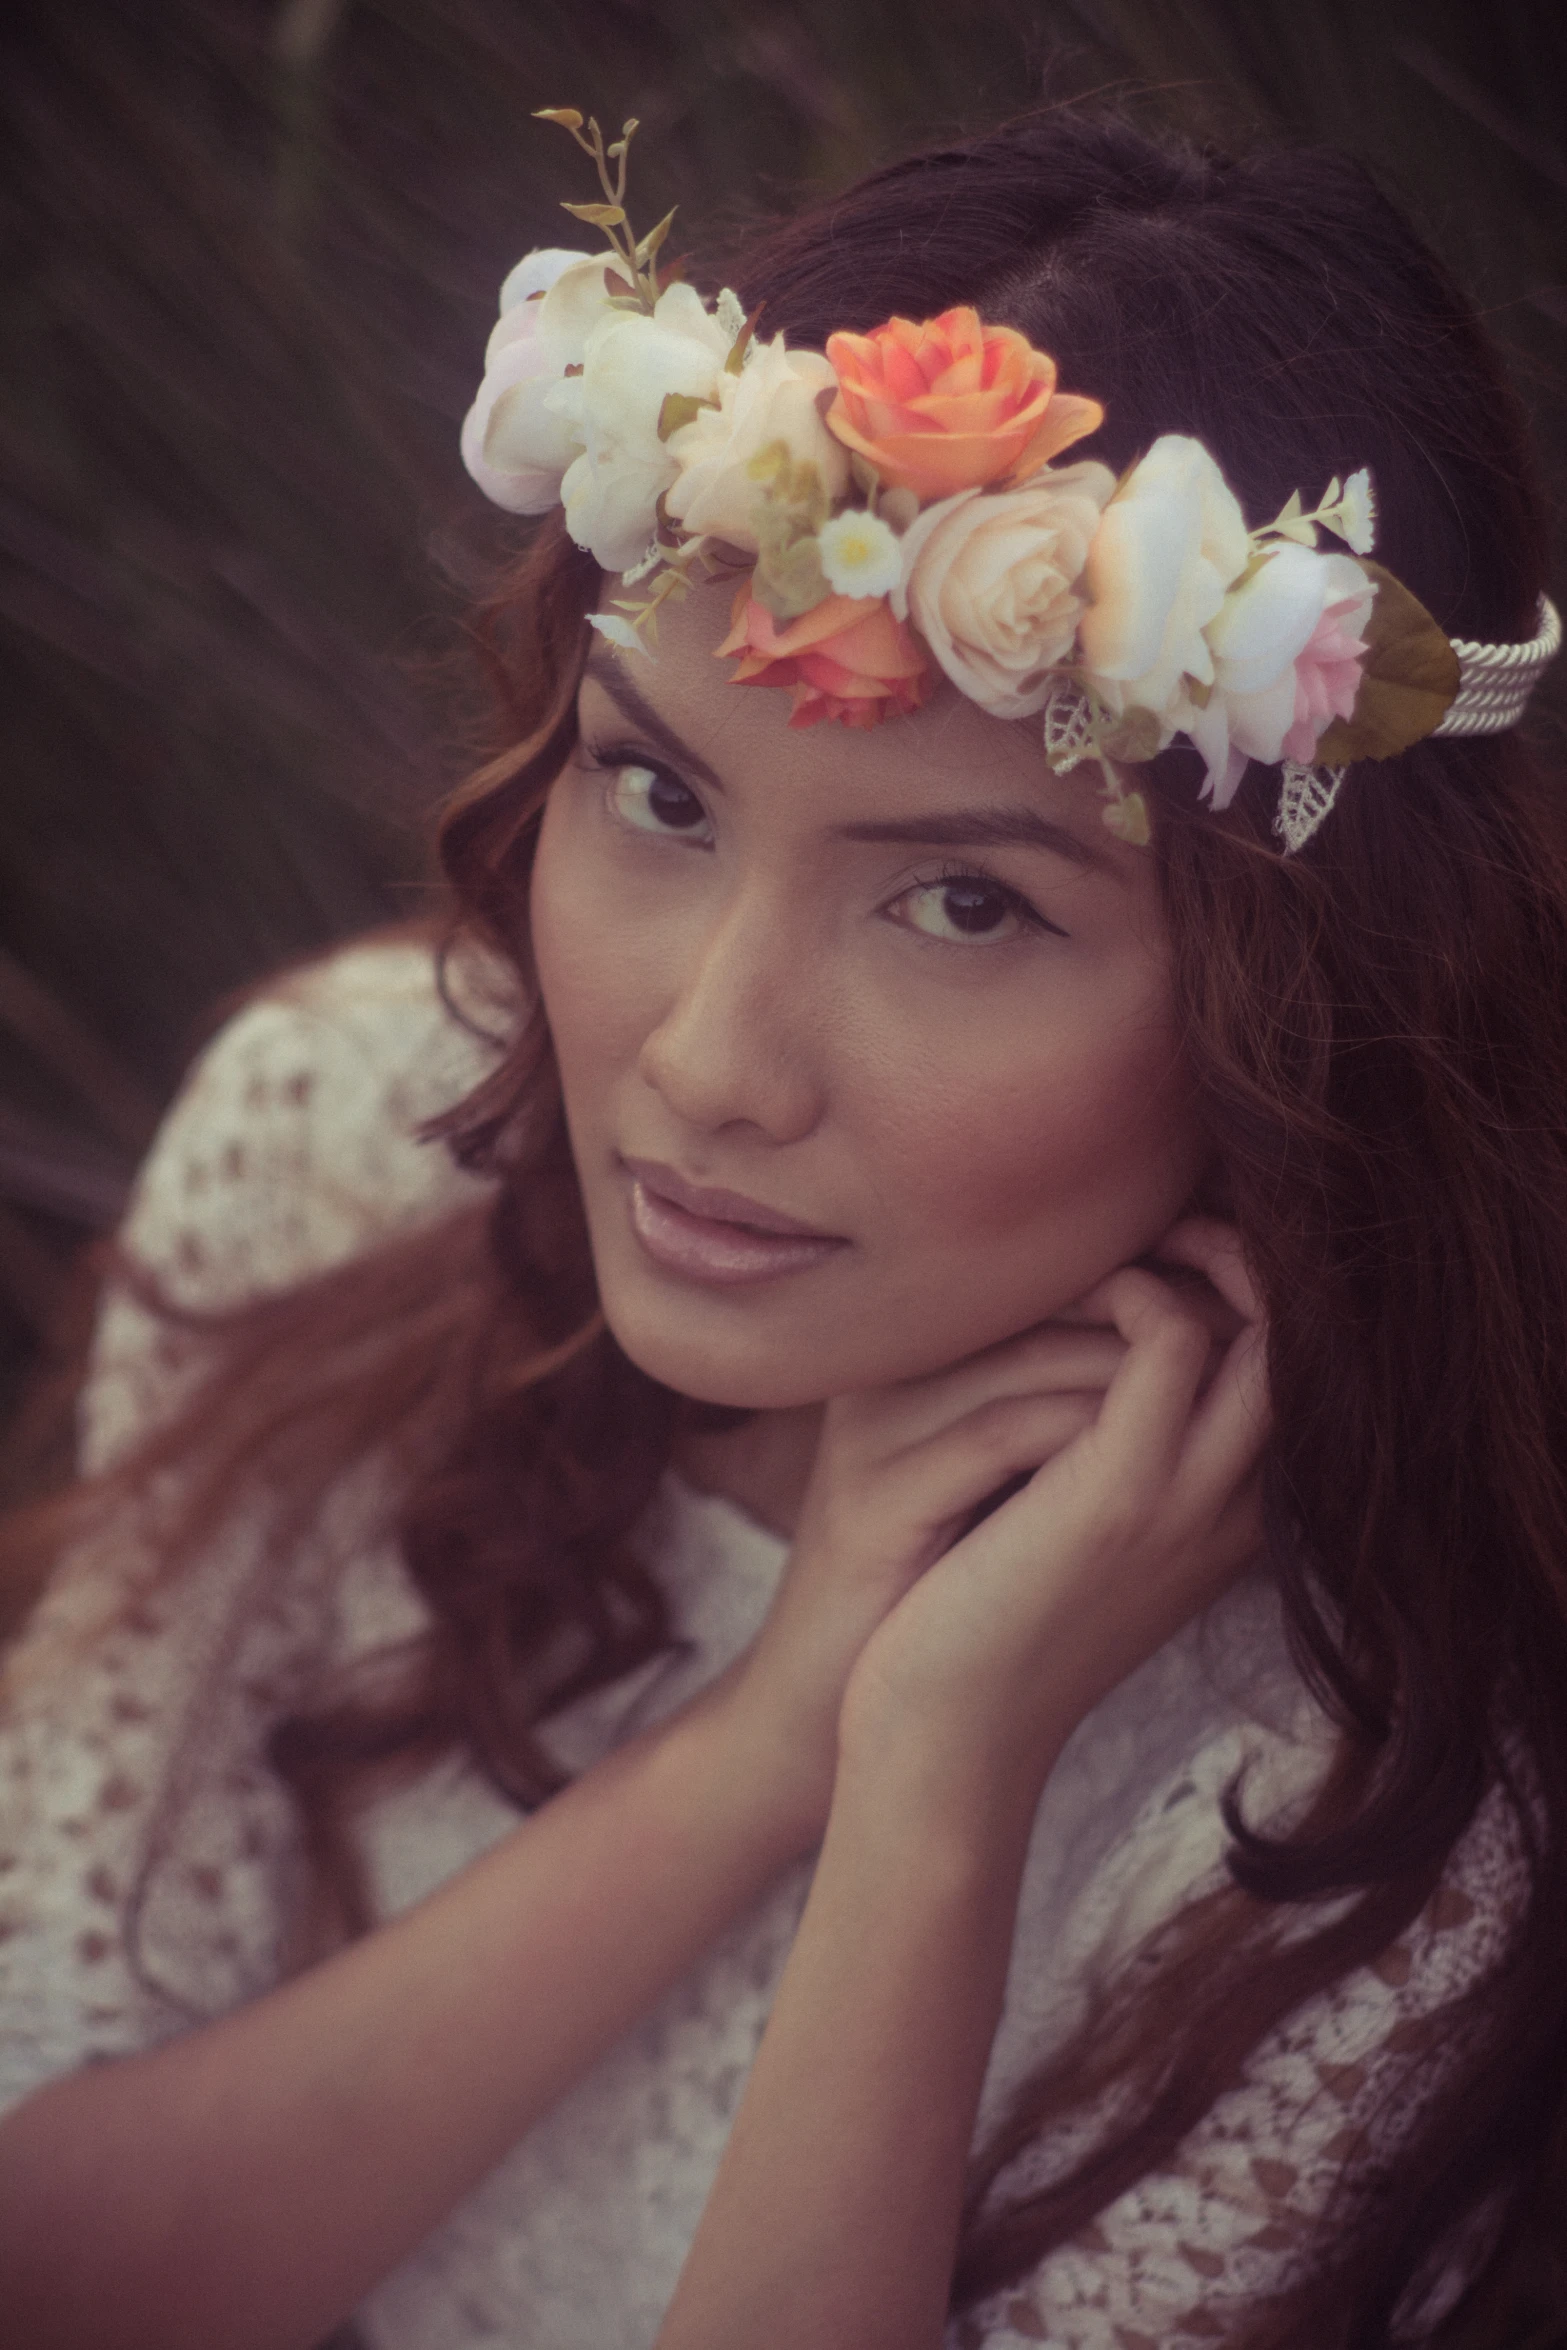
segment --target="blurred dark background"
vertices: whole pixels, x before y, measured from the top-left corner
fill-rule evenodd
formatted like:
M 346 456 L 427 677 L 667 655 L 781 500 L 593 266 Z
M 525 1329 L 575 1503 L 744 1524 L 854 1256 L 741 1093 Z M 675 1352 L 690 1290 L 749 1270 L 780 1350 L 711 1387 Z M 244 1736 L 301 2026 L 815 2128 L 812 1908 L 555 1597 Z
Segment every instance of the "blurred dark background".
M 1359 152 L 1414 211 L 1480 298 L 1535 412 L 1559 512 L 1567 473 L 1567 9 L 1555 0 L 997 0 L 959 9 L 923 0 L 199 0 L 12 0 L 0 38 L 4 135 L 0 156 L 0 653 L 5 679 L 5 780 L 0 802 L 0 1420 L 56 1324 L 65 1279 L 83 1238 L 112 1224 L 140 1149 L 213 1002 L 275 965 L 424 902 L 427 812 L 461 763 L 460 728 L 443 671 L 465 595 L 503 550 L 509 525 L 468 487 L 455 447 L 504 270 L 531 244 L 581 240 L 556 201 L 591 194 L 584 160 L 530 109 L 566 103 L 643 120 L 634 187 L 641 221 L 681 203 L 675 248 L 711 254 L 741 221 L 953 127 L 980 128 L 1043 97 L 1108 88 L 1150 90 L 1149 107 L 1217 140 L 1324 139 Z

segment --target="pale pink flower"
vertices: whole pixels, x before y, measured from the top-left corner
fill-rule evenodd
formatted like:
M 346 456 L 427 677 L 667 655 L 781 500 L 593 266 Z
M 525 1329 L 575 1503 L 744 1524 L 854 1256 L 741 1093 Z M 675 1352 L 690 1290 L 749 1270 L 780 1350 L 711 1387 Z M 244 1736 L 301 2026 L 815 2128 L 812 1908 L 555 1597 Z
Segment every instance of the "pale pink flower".
M 1310 765 L 1322 733 L 1335 718 L 1351 719 L 1363 674 L 1363 658 L 1368 648 L 1359 631 L 1365 626 L 1373 592 L 1347 595 L 1326 607 L 1310 639 L 1295 661 L 1295 720 L 1283 739 L 1283 756 Z
M 1250 760 L 1271 764 L 1293 753 L 1290 743 L 1309 740 L 1308 761 L 1321 728 L 1303 727 L 1301 662 L 1305 662 L 1306 694 L 1318 693 L 1325 713 L 1327 687 L 1315 684 L 1319 663 L 1309 652 L 1332 608 L 1351 639 L 1368 613 L 1374 589 L 1362 567 L 1350 557 L 1287 543 L 1273 547 L 1249 577 L 1229 594 L 1205 633 L 1212 666 L 1205 695 L 1186 694 L 1170 712 L 1176 731 L 1184 732 L 1204 757 L 1207 769 L 1202 793 L 1219 809 L 1229 804 Z M 1343 686 L 1337 636 L 1324 657 L 1338 691 Z

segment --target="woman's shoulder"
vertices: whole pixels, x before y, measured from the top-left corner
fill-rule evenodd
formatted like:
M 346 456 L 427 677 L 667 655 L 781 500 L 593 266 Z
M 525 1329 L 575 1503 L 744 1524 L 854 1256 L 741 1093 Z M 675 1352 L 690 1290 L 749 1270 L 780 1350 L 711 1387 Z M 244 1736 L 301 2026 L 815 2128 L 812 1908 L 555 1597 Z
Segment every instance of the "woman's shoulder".
M 231 1016 L 197 1059 L 145 1163 L 121 1237 L 129 1255 L 153 1268 L 176 1304 L 217 1309 L 263 1290 L 296 1282 L 414 1218 L 455 1205 L 473 1188 L 440 1144 L 420 1140 L 421 1125 L 460 1098 L 489 1068 L 496 1049 L 478 1033 L 480 982 L 470 974 L 464 994 L 443 992 L 432 945 L 413 936 L 358 941 L 274 984 Z
M 105 1291 L 82 1413 L 83 1465 L 100 1468 L 146 1420 L 151 1399 L 137 1396 L 150 1372 L 166 1400 L 178 1386 L 179 1333 L 137 1293 L 147 1281 L 177 1317 L 217 1314 L 289 1288 L 419 1224 L 451 1214 L 483 1196 L 483 1182 L 458 1168 L 441 1142 L 421 1136 L 425 1123 L 462 1098 L 493 1066 L 507 1013 L 502 978 L 470 954 L 442 969 L 430 940 L 404 932 L 356 941 L 267 985 L 227 1019 L 194 1061 L 141 1169 L 118 1240 L 125 1271 Z

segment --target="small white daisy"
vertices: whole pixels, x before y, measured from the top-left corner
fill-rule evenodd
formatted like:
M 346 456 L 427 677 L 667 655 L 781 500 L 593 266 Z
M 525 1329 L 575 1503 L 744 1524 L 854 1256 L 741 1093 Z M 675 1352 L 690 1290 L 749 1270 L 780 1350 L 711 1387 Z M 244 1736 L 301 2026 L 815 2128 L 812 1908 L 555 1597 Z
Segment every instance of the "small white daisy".
M 1363 468 L 1351 476 L 1345 484 L 1339 510 L 1340 534 L 1356 554 L 1370 554 L 1374 541 L 1376 517 L 1376 502 L 1369 469 Z
M 877 597 L 890 593 L 901 580 L 902 558 L 899 539 L 885 521 L 863 508 L 844 511 L 822 526 L 817 543 L 823 572 L 832 591 L 852 597 Z

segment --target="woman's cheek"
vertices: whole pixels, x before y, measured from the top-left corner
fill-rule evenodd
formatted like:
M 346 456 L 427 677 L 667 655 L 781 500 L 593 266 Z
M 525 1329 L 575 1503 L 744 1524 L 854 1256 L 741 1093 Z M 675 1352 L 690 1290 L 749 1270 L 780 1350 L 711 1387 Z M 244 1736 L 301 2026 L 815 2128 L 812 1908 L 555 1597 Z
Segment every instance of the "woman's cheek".
M 534 963 L 565 1089 L 571 1095 L 592 1067 L 610 1063 L 628 1047 L 623 1034 L 633 1008 L 645 992 L 627 967 L 626 926 L 616 918 L 617 883 L 609 862 L 593 839 L 581 789 L 572 794 L 563 779 L 547 806 L 530 886 L 530 920 Z
M 968 1055 L 945 1081 L 927 1068 L 918 1118 L 897 1115 L 890 1123 L 879 1156 L 906 1171 L 902 1194 L 920 1226 L 981 1242 L 1082 1221 L 1094 1234 L 1132 1233 L 1131 1248 L 1146 1246 L 1143 1224 L 1177 1212 L 1205 1163 L 1206 1147 L 1167 1021 L 1154 1016 L 1129 1020 L 1117 1036 L 1098 1024 L 1074 1047 L 1067 1022 L 1021 1065 L 1015 1051 L 1003 1066 L 983 1067 Z

